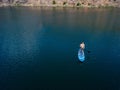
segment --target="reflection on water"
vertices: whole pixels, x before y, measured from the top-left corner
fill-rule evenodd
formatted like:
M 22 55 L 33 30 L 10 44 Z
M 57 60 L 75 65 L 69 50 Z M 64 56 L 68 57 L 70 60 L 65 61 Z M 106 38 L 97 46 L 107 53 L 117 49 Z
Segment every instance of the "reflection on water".
M 13 9 L 11 10 L 12 9 L 5 11 L 5 16 L 3 22 L 4 23 L 0 22 L 3 24 L 1 27 L 3 31 L 1 31 L 1 40 L 3 41 L 1 46 L 2 46 L 2 49 L 4 53 L 8 53 L 10 55 L 15 56 L 19 54 L 29 53 L 33 54 L 32 53 L 37 51 L 39 47 L 37 46 L 37 42 L 38 38 L 42 38 L 42 35 L 44 31 L 43 32 L 43 28 L 42 24 L 38 18 L 40 16 L 37 16 L 37 18 L 32 19 L 33 16 L 32 15 L 28 16 L 27 15 L 25 16 L 24 14 L 28 14 L 24 12 L 26 11 L 21 12 L 17 12 L 17 15 L 15 10 L 15 13 Z
M 92 8 L 49 8 L 45 7 L 37 8 L 39 7 L 34 8 L 32 7 L 28 8 L 22 7 L 16 7 L 12 8 L 0 8 L 0 68 L 1 66 L 0 73 L 0 89 L 3 90 L 14 89 L 18 90 L 29 89 L 53 89 L 51 90 L 58 89 L 80 89 L 84 90 L 88 89 L 99 90 L 118 90 L 120 83 L 120 73 L 118 69 L 120 67 L 119 63 L 120 55 L 119 53 L 120 49 L 120 25 L 119 27 L 120 19 L 120 10 L 116 8 L 108 8 L 106 9 L 102 8 L 98 9 Z M 78 60 L 77 53 L 79 48 L 79 44 L 84 41 L 86 45 L 86 49 L 91 51 L 91 53 L 85 52 L 86 59 L 84 63 L 79 63 Z

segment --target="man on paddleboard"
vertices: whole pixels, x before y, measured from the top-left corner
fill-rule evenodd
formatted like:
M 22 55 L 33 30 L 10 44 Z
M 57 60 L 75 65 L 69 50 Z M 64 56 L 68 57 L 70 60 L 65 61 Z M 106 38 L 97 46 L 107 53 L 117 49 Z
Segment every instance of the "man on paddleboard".
M 80 45 L 80 48 L 78 52 L 78 58 L 82 63 L 85 59 L 85 57 L 84 53 L 85 45 L 83 41 Z
M 83 51 L 85 49 L 85 45 L 83 41 L 80 45 L 80 47 Z

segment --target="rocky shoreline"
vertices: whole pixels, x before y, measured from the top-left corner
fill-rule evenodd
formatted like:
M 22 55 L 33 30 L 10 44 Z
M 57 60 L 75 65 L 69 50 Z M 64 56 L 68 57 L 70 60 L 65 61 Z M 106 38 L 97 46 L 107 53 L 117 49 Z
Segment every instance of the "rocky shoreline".
M 0 0 L 0 7 L 13 6 L 43 6 L 58 7 L 120 7 L 120 0 Z

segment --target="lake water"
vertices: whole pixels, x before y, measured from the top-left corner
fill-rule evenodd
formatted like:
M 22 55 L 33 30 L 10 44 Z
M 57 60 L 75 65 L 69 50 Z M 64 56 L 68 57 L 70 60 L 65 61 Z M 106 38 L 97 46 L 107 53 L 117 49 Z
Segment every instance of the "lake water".
M 98 9 L 92 8 L 56 8 L 42 7 L 40 8 L 36 7 L 32 8 L 26 7 L 16 7 L 12 8 L 11 7 L 7 8 L 0 8 L 0 90 L 70 90 L 68 89 L 75 90 L 120 90 L 120 9 L 114 8 L 96 8 Z M 78 53 L 79 45 L 83 40 L 86 45 L 85 54 L 85 60 L 82 64 L 78 59 Z M 89 53 L 86 51 L 90 51 Z

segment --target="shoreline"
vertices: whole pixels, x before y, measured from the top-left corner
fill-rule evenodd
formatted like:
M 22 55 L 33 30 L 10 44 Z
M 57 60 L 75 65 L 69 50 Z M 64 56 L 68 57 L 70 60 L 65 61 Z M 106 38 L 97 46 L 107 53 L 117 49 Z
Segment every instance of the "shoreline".
M 40 6 L 36 5 L 38 6 L 25 5 L 15 6 L 17 5 L 5 5 L 7 6 L 0 5 L 0 9 L 2 7 L 63 7 L 64 9 L 64 7 L 68 8 L 66 7 L 71 8 L 120 8 L 120 6 L 99 6 L 101 7 L 97 6 L 99 7 L 95 6 L 78 6 L 80 7 L 76 6 L 56 6 L 48 5 L 50 6 L 44 5 L 38 5 Z
M 113 5 L 115 4 L 111 5 L 78 5 L 80 6 L 74 5 L 57 5 L 59 4 L 55 5 L 51 5 L 41 4 L 42 5 L 38 4 L 40 5 L 26 4 L 9 4 L 3 3 L 1 4 L 0 2 L 0 7 L 70 7 L 83 8 L 112 8 L 110 7 L 115 8 L 120 8 L 120 5 Z

